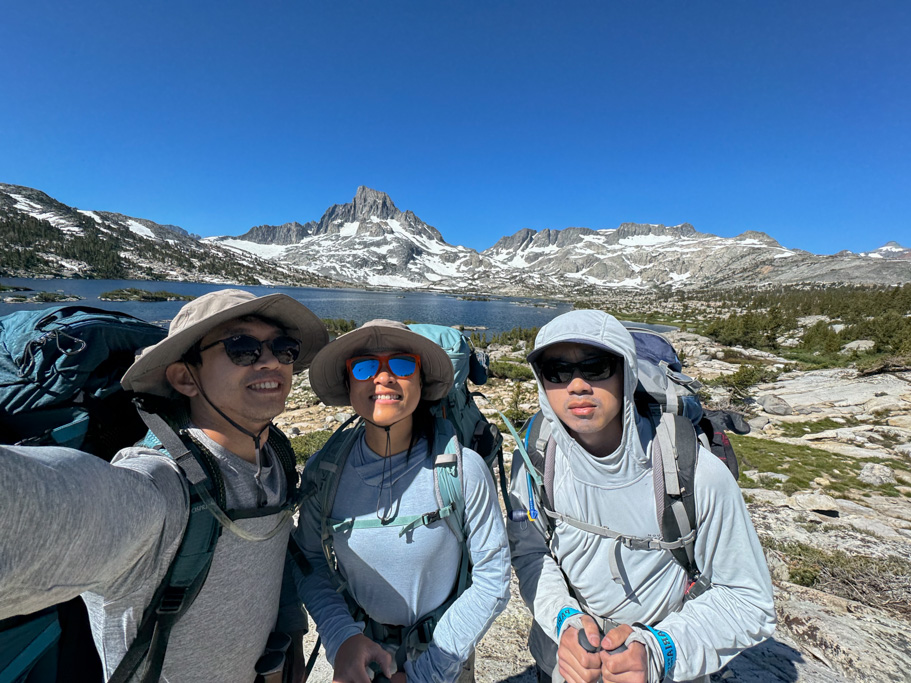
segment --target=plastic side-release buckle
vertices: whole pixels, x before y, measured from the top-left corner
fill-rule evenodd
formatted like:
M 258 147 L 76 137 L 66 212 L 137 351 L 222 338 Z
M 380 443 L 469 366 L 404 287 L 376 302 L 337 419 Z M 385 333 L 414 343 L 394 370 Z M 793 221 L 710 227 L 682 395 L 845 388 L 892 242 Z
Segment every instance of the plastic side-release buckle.
M 184 603 L 187 593 L 187 589 L 173 586 L 168 586 L 165 590 L 158 606 L 155 612 L 160 615 L 172 615 L 180 613 Z
M 710 580 L 704 575 L 700 575 L 699 578 L 689 584 L 684 593 L 684 599 L 685 601 L 693 599 L 703 594 L 712 587 Z

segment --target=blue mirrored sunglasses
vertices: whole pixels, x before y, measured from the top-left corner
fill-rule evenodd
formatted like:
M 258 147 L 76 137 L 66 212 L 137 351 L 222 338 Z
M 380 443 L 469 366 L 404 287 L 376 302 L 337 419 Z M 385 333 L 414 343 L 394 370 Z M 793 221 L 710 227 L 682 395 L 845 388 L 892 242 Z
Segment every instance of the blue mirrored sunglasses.
M 407 378 L 413 376 L 420 367 L 420 357 L 413 354 L 392 354 L 390 355 L 375 355 L 355 357 L 347 360 L 346 365 L 350 375 L 355 381 L 367 381 L 372 379 L 380 372 L 383 367 L 387 368 L 391 374 L 398 378 Z

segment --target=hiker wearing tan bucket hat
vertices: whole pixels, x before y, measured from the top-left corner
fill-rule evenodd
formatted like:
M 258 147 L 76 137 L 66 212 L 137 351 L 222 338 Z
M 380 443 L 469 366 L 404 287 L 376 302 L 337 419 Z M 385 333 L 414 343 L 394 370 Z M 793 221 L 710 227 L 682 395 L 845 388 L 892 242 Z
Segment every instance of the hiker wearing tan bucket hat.
M 315 358 L 310 377 L 314 391 L 326 405 L 351 405 L 357 415 L 333 434 L 323 449 L 306 463 L 304 487 L 313 492 L 303 506 L 296 536 L 314 570 L 299 586 L 309 613 L 314 618 L 337 682 L 367 683 L 371 664 L 395 683 L 473 681 L 473 649 L 509 599 L 509 554 L 506 535 L 491 474 L 480 455 L 460 445 L 451 424 L 439 415 L 438 404 L 454 383 L 452 363 L 443 348 L 397 321 L 374 320 L 328 344 Z
M 121 379 L 124 387 L 141 395 L 142 415 L 151 431 L 140 445 L 120 450 L 110 464 L 80 451 L 58 448 L 5 448 L 3 458 L 10 479 L 20 491 L 31 491 L 0 525 L 0 552 L 5 570 L 0 577 L 0 618 L 34 611 L 80 595 L 87 606 L 106 680 L 118 683 L 166 680 L 253 683 L 266 664 L 273 669 L 284 656 L 295 683 L 301 681 L 302 645 L 300 634 L 307 626 L 291 575 L 288 550 L 294 515 L 301 498 L 294 454 L 287 439 L 271 422 L 284 408 L 293 372 L 305 369 L 328 340 L 326 328 L 310 310 L 284 293 L 261 296 L 230 288 L 206 294 L 185 305 L 175 317 L 165 340 L 144 350 Z M 273 629 L 298 633 L 291 641 L 269 636 Z

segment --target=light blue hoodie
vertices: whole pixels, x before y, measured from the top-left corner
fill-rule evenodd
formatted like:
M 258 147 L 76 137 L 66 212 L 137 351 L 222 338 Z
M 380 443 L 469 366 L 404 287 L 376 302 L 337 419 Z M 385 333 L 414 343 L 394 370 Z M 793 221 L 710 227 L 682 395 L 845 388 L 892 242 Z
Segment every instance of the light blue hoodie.
M 631 550 L 614 541 L 557 521 L 550 547 L 544 542 L 543 527 L 524 522 L 509 522 L 508 527 L 513 562 L 522 596 L 536 618 L 528 644 L 539 665 L 549 673 L 554 670 L 560 629 L 581 624 L 579 615 L 567 619 L 576 609 L 623 623 L 643 622 L 669 634 L 677 648 L 677 659 L 670 680 L 687 682 L 715 671 L 740 652 L 771 635 L 775 622 L 771 583 L 764 557 L 737 484 L 722 463 L 707 450 L 700 449 L 696 472 L 697 536 L 694 549 L 698 566 L 714 587 L 697 598 L 683 603 L 687 574 L 666 550 Z M 539 402 L 544 417 L 551 425 L 556 445 L 554 488 L 555 510 L 573 518 L 631 536 L 660 538 L 652 473 L 652 437 L 649 425 L 639 418 L 632 398 L 638 381 L 634 339 L 614 317 L 599 311 L 575 311 L 557 317 L 539 331 L 532 360 L 546 347 L 564 341 L 600 347 L 624 358 L 623 434 L 620 446 L 612 453 L 591 454 L 578 444 L 556 417 L 538 377 Z M 528 491 L 524 461 L 515 454 L 510 495 L 514 508 L 528 508 Z M 649 632 L 637 628 L 629 639 L 645 643 L 650 654 L 650 681 L 658 681 L 665 662 L 657 641 Z M 620 581 L 611 580 L 610 555 L 614 555 L 620 570 Z

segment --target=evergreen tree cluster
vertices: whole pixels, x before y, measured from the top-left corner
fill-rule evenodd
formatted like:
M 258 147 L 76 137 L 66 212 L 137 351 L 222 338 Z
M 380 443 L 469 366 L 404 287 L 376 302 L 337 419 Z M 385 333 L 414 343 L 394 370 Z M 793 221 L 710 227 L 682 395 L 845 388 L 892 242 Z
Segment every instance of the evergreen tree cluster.
M 504 345 L 516 347 L 520 341 L 526 342 L 526 347 L 531 350 L 539 329 L 538 327 L 527 328 L 515 327 L 509 331 L 493 334 L 488 339 L 487 332 L 473 331 L 470 335 L 471 344 L 476 348 L 485 348 L 491 344 Z
M 710 321 L 703 330 L 706 335 L 725 345 L 740 345 L 773 351 L 779 350 L 778 338 L 797 327 L 797 318 L 809 316 L 824 316 L 830 320 L 819 321 L 804 331 L 800 345 L 801 350 L 829 354 L 838 352 L 846 343 L 857 340 L 871 340 L 875 344 L 873 352 L 890 354 L 911 353 L 911 284 L 891 287 L 801 287 L 759 290 L 727 290 L 687 294 L 682 297 L 722 302 L 725 309 L 736 312 Z

